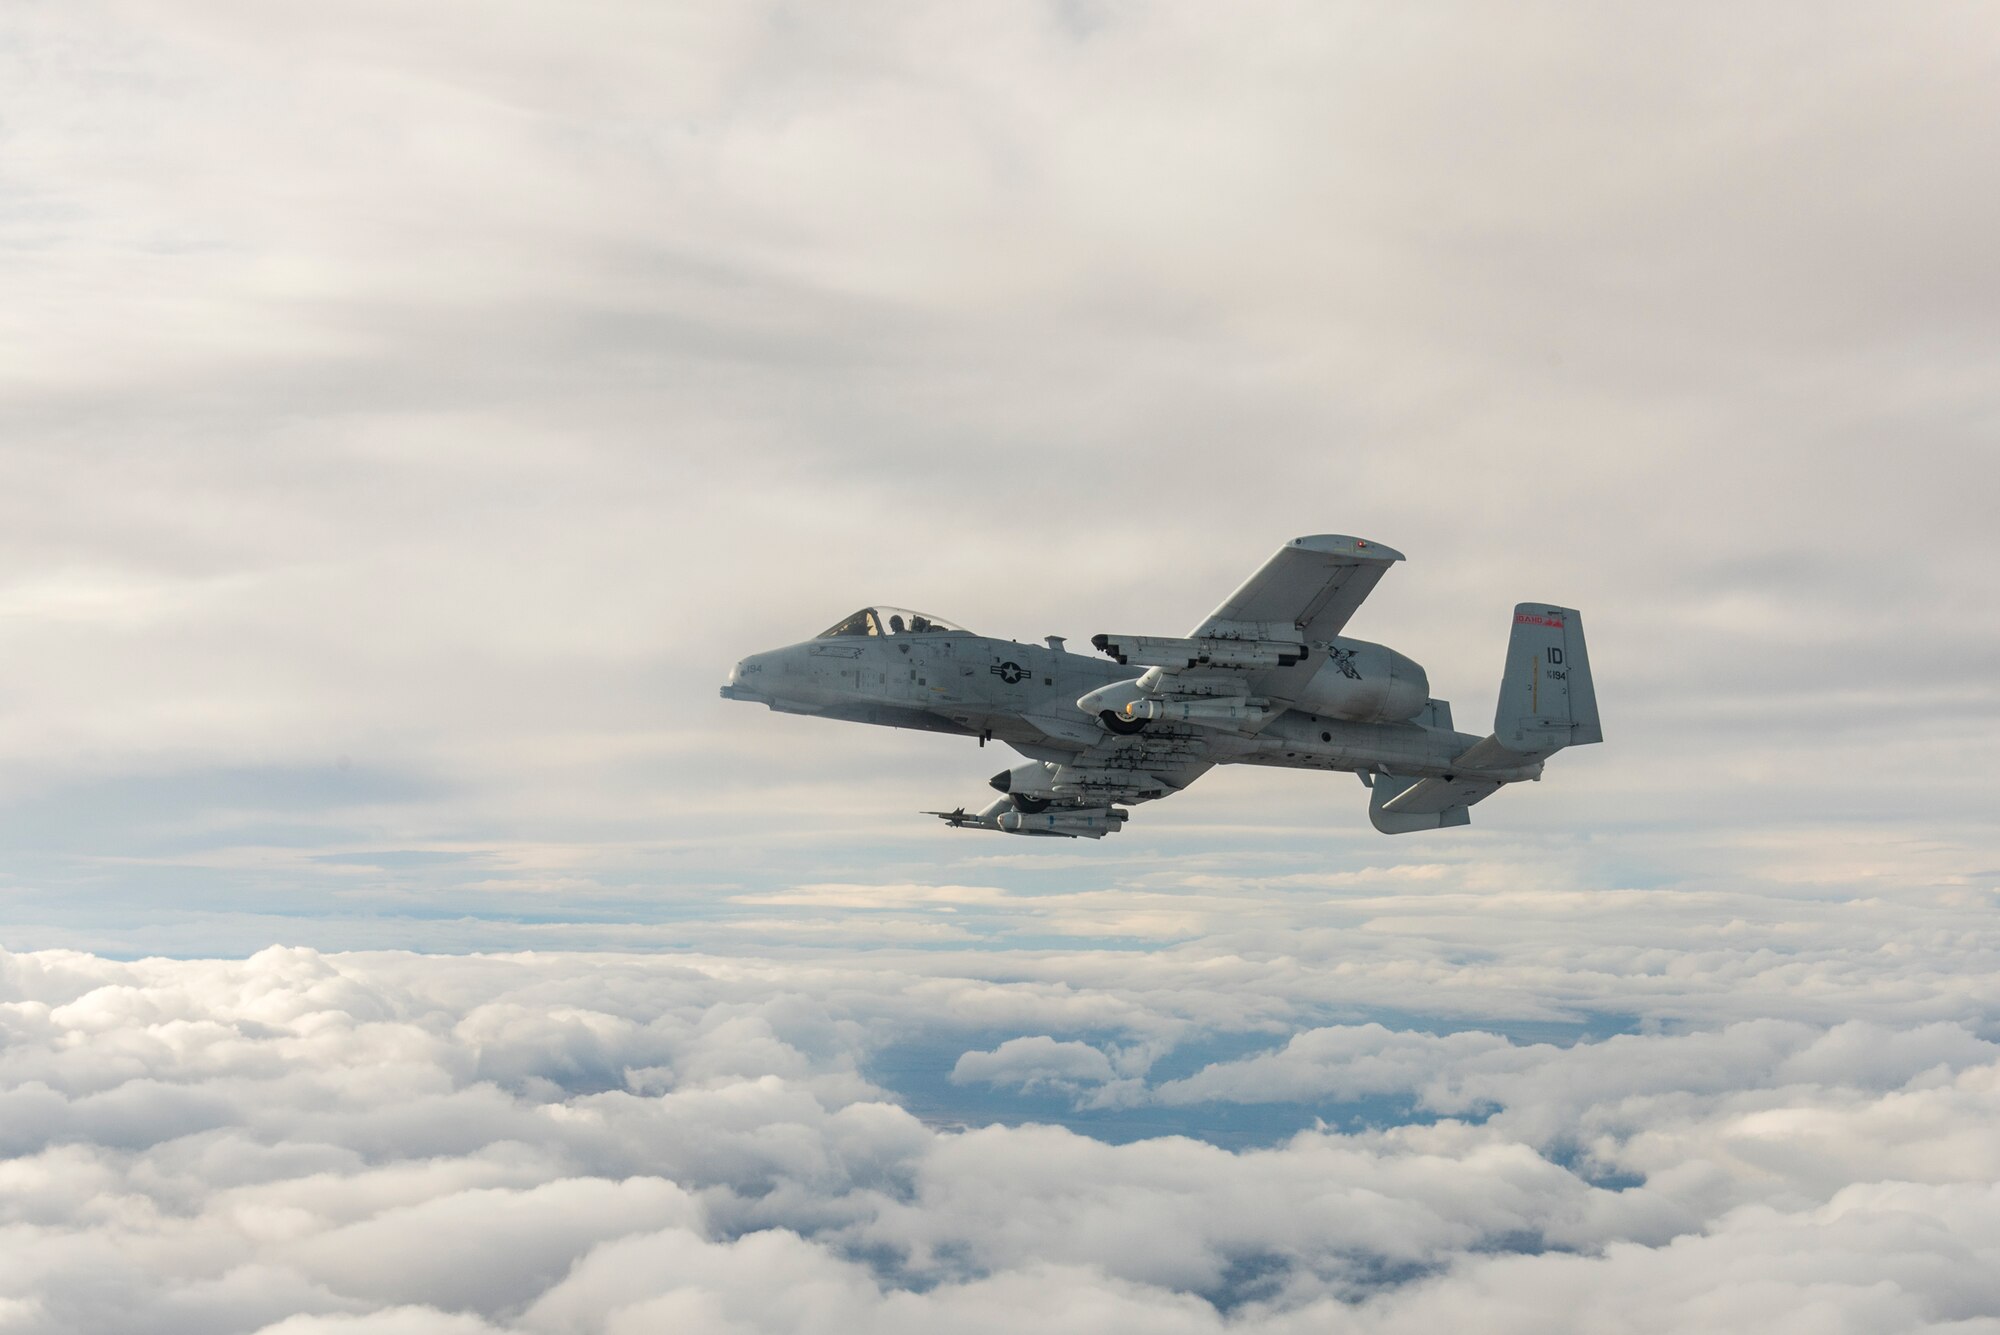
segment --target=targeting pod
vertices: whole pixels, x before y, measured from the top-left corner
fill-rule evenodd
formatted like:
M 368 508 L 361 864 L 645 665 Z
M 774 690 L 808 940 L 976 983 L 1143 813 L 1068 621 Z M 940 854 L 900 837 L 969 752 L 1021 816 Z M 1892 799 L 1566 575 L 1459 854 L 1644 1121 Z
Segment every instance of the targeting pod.
M 1129 813 L 1115 808 L 1072 808 L 1052 810 L 1033 814 L 1016 811 L 1002 812 L 997 819 L 998 828 L 1012 834 L 1097 838 L 1120 830 Z

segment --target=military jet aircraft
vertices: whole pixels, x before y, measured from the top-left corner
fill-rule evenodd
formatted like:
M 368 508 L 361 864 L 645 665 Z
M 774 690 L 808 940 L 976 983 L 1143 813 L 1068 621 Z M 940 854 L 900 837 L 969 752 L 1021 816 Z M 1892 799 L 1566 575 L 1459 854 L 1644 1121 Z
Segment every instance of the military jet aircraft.
M 1354 772 L 1371 791 L 1370 818 L 1377 831 L 1396 834 L 1466 825 L 1470 807 L 1507 784 L 1541 778 L 1544 761 L 1561 748 L 1603 740 L 1580 616 L 1576 610 L 1537 602 L 1516 605 L 1492 736 L 1455 732 L 1448 703 L 1431 697 L 1425 669 L 1399 652 L 1339 633 L 1400 552 L 1352 536 L 1316 535 L 1291 540 L 1186 637 L 1099 633 L 1090 641 L 1110 662 L 1068 652 L 1059 635 L 1038 646 L 981 636 L 940 618 L 884 606 L 863 608 L 809 641 L 743 659 L 720 694 L 785 712 L 1001 740 L 1029 759 L 991 778 L 1001 797 L 980 811 L 929 812 L 952 826 L 1034 836 L 1099 838 L 1122 829 L 1131 805 L 1179 793 L 1215 765 L 1233 763 Z

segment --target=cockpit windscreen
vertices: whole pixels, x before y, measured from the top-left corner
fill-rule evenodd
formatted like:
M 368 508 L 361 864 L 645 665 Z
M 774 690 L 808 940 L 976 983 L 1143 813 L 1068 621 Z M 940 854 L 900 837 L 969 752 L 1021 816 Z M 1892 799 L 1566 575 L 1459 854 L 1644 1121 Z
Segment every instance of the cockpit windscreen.
M 902 608 L 881 606 L 865 608 L 856 612 L 820 634 L 817 638 L 864 637 L 951 632 L 963 632 L 965 628 L 940 618 Z

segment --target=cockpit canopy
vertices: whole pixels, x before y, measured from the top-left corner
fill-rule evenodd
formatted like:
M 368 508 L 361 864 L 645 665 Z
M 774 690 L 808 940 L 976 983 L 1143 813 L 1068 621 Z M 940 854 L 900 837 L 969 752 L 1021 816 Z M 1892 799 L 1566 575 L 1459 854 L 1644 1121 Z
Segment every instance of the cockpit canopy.
M 966 628 L 939 618 L 902 608 L 879 606 L 861 609 L 814 638 L 864 637 L 951 632 L 963 632 Z

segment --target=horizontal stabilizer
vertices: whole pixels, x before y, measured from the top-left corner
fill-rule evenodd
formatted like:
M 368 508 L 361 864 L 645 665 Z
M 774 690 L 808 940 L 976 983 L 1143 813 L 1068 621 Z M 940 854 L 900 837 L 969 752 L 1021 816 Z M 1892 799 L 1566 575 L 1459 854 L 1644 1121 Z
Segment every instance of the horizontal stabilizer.
M 1517 751 L 1501 743 L 1497 737 L 1488 736 L 1453 760 L 1453 764 L 1459 771 L 1478 772 L 1519 770 L 1539 763 L 1536 754 Z
M 1419 780 L 1380 774 L 1374 778 L 1370 808 L 1370 821 L 1378 831 L 1387 834 L 1410 833 L 1470 824 L 1469 810 L 1466 805 L 1452 805 L 1440 809 L 1412 810 L 1396 809 L 1403 795 L 1414 793 L 1437 780 Z
M 1406 815 L 1439 814 L 1453 807 L 1467 807 L 1490 796 L 1502 786 L 1497 780 L 1468 776 L 1455 776 L 1450 778 L 1434 777 L 1424 779 L 1412 785 L 1384 804 L 1383 809 L 1388 813 Z
M 1454 731 L 1451 707 L 1448 701 L 1430 698 L 1412 721 L 1424 727 L 1445 731 Z

